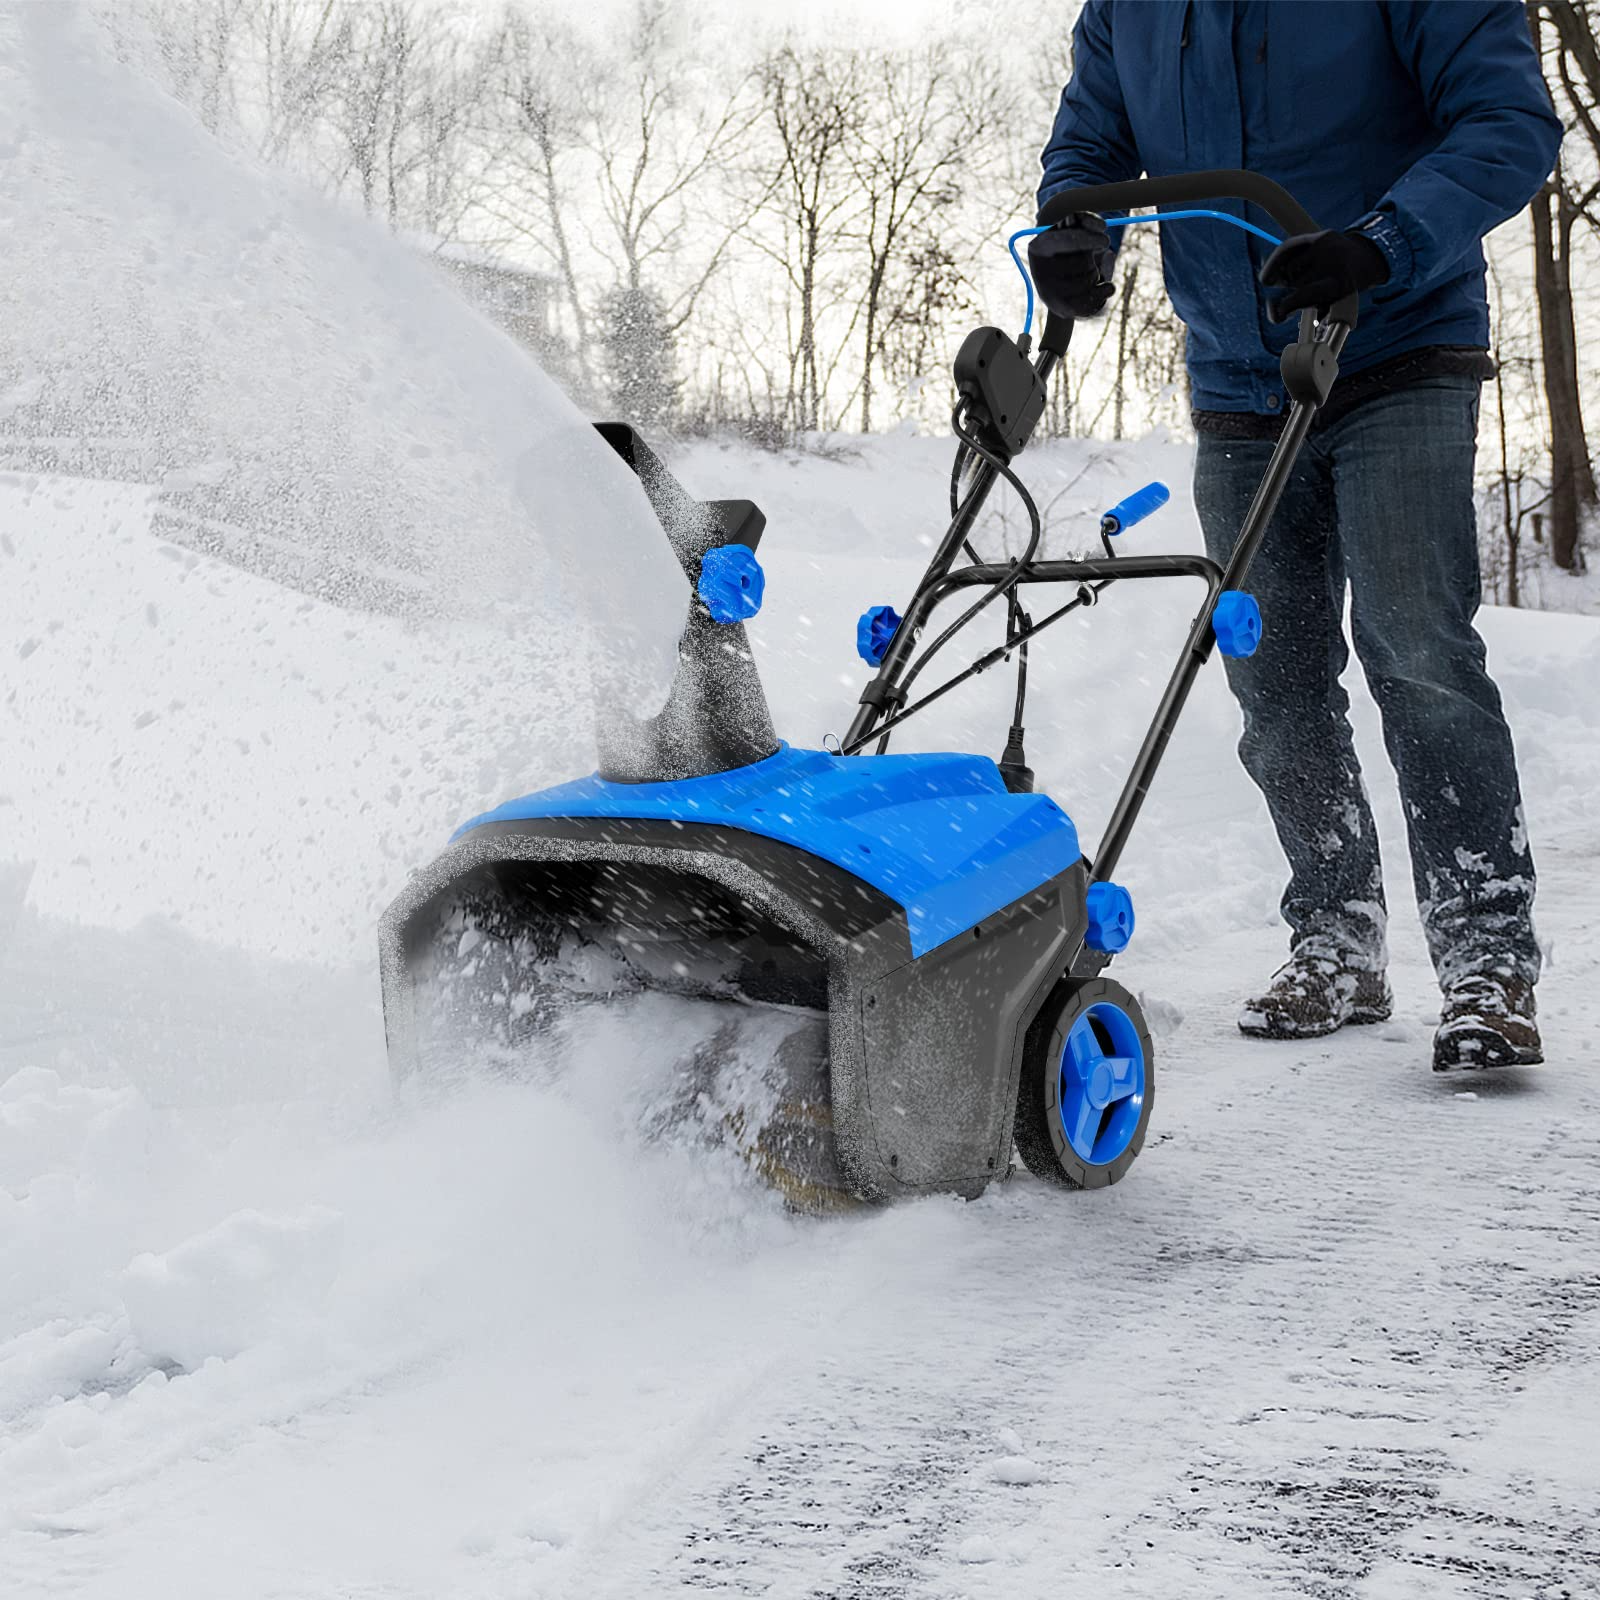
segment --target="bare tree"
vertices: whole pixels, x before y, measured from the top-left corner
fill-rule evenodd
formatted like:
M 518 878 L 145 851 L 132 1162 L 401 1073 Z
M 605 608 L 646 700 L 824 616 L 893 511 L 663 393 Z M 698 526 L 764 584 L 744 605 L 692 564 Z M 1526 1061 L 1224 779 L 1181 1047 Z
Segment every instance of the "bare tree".
M 1495 601 L 1517 607 L 1523 603 L 1525 567 L 1522 531 L 1531 516 L 1537 538 L 1541 534 L 1548 493 L 1540 483 L 1537 418 L 1532 400 L 1540 382 L 1536 308 L 1510 291 L 1495 259 L 1489 261 L 1495 377 L 1493 391 L 1499 469 L 1490 485 L 1497 525 L 1491 535 L 1485 518 L 1482 557 L 1483 576 Z
M 337 89 L 337 57 L 328 44 L 337 24 L 335 0 L 253 0 L 252 22 L 260 54 L 260 153 L 269 160 L 286 161 L 305 152 L 314 139 L 314 131 Z
M 137 18 L 156 44 L 173 93 L 194 110 L 207 130 L 216 134 L 237 120 L 238 51 L 240 35 L 248 21 L 249 0 L 146 0 L 137 8 Z
M 1134 415 L 1144 427 L 1166 414 L 1169 422 L 1187 417 L 1187 389 L 1183 329 L 1166 295 L 1155 237 L 1149 228 L 1131 227 L 1123 232 L 1116 271 L 1117 291 L 1104 317 L 1081 325 L 1068 357 L 1074 377 L 1073 431 L 1091 435 L 1110 417 L 1112 438 L 1126 438 Z M 1105 353 L 1114 333 L 1114 361 Z
M 1125 409 L 1130 349 L 1129 331 L 1138 283 L 1139 265 L 1136 261 L 1127 264 L 1122 275 L 1120 300 L 1117 312 L 1117 359 L 1112 398 L 1113 414 L 1112 438 L 1120 440 L 1125 437 Z
M 974 64 L 948 44 L 936 43 L 912 55 L 893 50 L 876 51 L 869 65 L 865 108 L 844 148 L 860 204 L 859 233 L 866 271 L 860 311 L 863 350 L 860 383 L 860 428 L 865 433 L 872 428 L 873 368 L 879 357 L 884 293 L 889 274 L 906 253 L 936 250 L 941 233 L 957 227 L 963 180 L 983 168 L 1011 107 L 997 73 L 982 63 Z
M 1567 571 L 1583 569 L 1581 530 L 1583 514 L 1597 504 L 1597 491 L 1584 424 L 1572 282 L 1575 227 L 1600 195 L 1600 180 L 1578 189 L 1564 157 L 1531 204 L 1536 294 L 1539 312 L 1551 458 L 1550 538 L 1552 558 Z M 1543 60 L 1546 55 L 1545 14 L 1555 22 L 1555 60 L 1568 107 L 1600 153 L 1600 126 L 1578 83 L 1592 67 L 1591 93 L 1600 93 L 1600 57 L 1596 53 L 1593 25 L 1586 6 L 1528 0 L 1527 9 L 1533 38 Z
M 692 20 L 686 10 L 665 0 L 636 0 L 616 74 L 591 99 L 583 136 L 596 161 L 598 206 L 608 228 L 599 253 L 616 256 L 621 284 L 631 291 L 662 287 L 651 279 L 658 264 L 693 259 L 695 271 L 665 296 L 672 333 L 680 331 L 745 220 L 748 208 L 720 178 L 763 112 L 749 73 L 736 67 L 723 79 L 705 70 L 682 35 Z
M 639 0 L 629 18 L 622 48 L 602 51 L 552 11 L 514 8 L 505 15 L 499 71 L 501 115 L 492 134 L 488 210 L 506 237 L 544 261 L 560 283 L 576 335 L 577 364 L 584 390 L 595 394 L 595 306 L 652 308 L 646 323 L 660 326 L 669 344 L 681 333 L 741 227 L 746 212 L 723 178 L 761 109 L 743 71 L 722 76 L 694 58 L 687 39 L 690 13 L 666 0 Z M 610 320 L 603 318 L 613 356 L 618 346 Z
M 1545 0 L 1530 7 L 1535 38 L 1547 71 L 1552 64 L 1566 103 L 1591 152 L 1600 158 L 1600 6 L 1593 0 Z M 1545 50 L 1536 12 L 1541 9 L 1550 17 L 1558 46 L 1552 62 Z M 1590 209 L 1595 198 L 1591 195 L 1584 208 L 1589 224 L 1600 227 L 1600 220 Z
M 884 376 L 897 385 L 913 404 L 920 400 L 931 373 L 944 371 L 949 357 L 948 337 L 958 317 L 976 317 L 978 305 L 968 263 L 958 259 L 948 239 L 931 232 L 907 250 L 886 279 L 881 328 L 876 344 L 877 361 Z M 942 422 L 954 400 L 951 383 L 938 385 L 939 403 L 932 408 Z
M 461 153 L 453 142 L 466 116 L 461 42 L 442 7 L 423 0 L 381 0 L 340 6 L 328 45 L 338 88 L 324 118 L 334 141 L 340 185 L 354 178 L 364 210 L 383 215 L 391 226 L 411 224 L 436 226 L 442 219 L 438 196 Z M 434 193 L 433 217 L 424 217 L 427 207 L 412 205 L 412 184 L 419 174 L 430 174 Z
M 1595 503 L 1595 484 L 1583 421 L 1571 279 L 1572 226 L 1575 216 L 1565 184 L 1558 175 L 1543 186 L 1531 205 L 1536 293 L 1539 310 L 1550 449 L 1552 557 L 1566 571 L 1582 569 L 1581 510 Z
M 767 251 L 778 263 L 798 302 L 787 329 L 790 357 L 790 403 L 796 425 L 803 430 L 817 430 L 822 419 L 827 371 L 820 349 L 819 328 L 825 258 L 847 237 L 860 201 L 851 172 L 851 146 L 866 110 L 866 86 L 859 53 L 840 51 L 801 51 L 791 42 L 768 56 L 759 69 L 768 123 L 775 140 L 771 180 L 762 183 L 783 227 L 781 242 Z
M 547 16 L 513 9 L 506 14 L 498 60 L 497 116 L 490 119 L 488 170 L 484 209 L 491 224 L 550 268 L 561 286 L 572 319 L 579 384 L 589 394 L 595 390 L 590 331 L 574 233 L 581 211 L 584 106 L 596 89 L 598 64 L 593 53 L 571 29 Z

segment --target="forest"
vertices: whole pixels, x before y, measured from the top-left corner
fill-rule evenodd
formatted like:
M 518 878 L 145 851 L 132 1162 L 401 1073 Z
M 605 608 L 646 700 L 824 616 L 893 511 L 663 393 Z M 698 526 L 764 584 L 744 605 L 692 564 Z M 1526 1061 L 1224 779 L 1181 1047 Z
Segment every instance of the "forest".
M 1023 295 L 1003 241 L 1032 218 L 1039 150 L 1070 67 L 1074 3 L 1035 4 L 1000 38 L 977 7 L 933 29 L 839 42 L 820 27 L 738 23 L 682 0 L 642 0 L 592 17 L 550 0 L 146 0 L 112 13 L 125 49 L 155 56 L 170 86 L 214 132 L 268 163 L 280 164 L 489 284 L 518 283 L 537 309 L 518 329 L 577 402 L 667 435 L 735 434 L 771 448 L 842 448 L 840 435 L 899 427 L 942 429 L 950 406 L 949 358 L 968 326 L 1016 318 Z M 1555 104 L 1569 130 L 1559 165 L 1528 209 L 1488 241 L 1496 379 L 1486 388 L 1478 455 L 1486 596 L 1505 604 L 1583 603 L 1529 599 L 1530 572 L 1583 573 L 1600 524 L 1591 441 L 1600 351 L 1582 283 L 1594 280 L 1600 232 L 1600 0 L 1531 0 L 1525 10 Z M 1155 230 L 1129 230 L 1117 295 L 1100 324 L 1079 333 L 1046 421 L 1051 433 L 1111 438 L 1188 431 L 1182 331 L 1164 296 Z

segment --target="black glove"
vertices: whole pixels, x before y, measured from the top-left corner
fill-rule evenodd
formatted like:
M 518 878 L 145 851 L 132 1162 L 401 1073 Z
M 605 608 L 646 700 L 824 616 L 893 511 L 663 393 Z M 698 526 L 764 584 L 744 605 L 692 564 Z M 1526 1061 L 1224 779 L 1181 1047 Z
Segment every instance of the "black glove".
M 1281 321 L 1303 309 L 1325 310 L 1349 295 L 1386 283 L 1390 274 L 1387 258 L 1375 242 L 1361 232 L 1324 231 L 1293 236 L 1277 246 L 1260 271 L 1262 285 L 1280 291 L 1268 298 L 1268 312 L 1273 321 Z
M 1049 231 L 1032 236 L 1029 245 L 1029 265 L 1038 296 L 1052 314 L 1075 319 L 1097 316 L 1103 309 L 1113 293 L 1112 272 L 1114 257 L 1106 224 L 1097 213 L 1071 213 Z

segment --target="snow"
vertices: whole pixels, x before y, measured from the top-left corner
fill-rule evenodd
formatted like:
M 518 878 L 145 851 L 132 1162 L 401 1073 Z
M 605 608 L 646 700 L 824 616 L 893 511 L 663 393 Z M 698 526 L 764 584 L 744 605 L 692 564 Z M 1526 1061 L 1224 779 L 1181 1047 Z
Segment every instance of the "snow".
M 1435 1079 L 1426 1062 L 1437 998 L 1410 903 L 1403 833 L 1371 702 L 1351 685 L 1390 878 L 1397 1021 L 1299 1045 L 1243 1042 L 1232 1025 L 1238 998 L 1281 958 L 1280 863 L 1261 804 L 1232 757 L 1238 716 L 1214 667 L 1197 689 L 1124 862 L 1140 928 L 1116 975 L 1146 997 L 1162 1075 L 1150 1142 L 1125 1182 L 1099 1195 L 1065 1195 L 1017 1174 L 974 1204 L 944 1199 L 821 1222 L 787 1217 L 729 1153 L 640 1139 L 631 1106 L 662 1025 L 618 1023 L 564 1083 L 478 1082 L 441 1095 L 394 1096 L 385 1077 L 373 930 L 377 910 L 463 816 L 591 763 L 581 691 L 491 614 L 436 623 L 315 593 L 175 542 L 151 483 L 0 473 L 0 1455 L 0 1597 L 469 1600 L 697 1594 L 997 1600 L 1077 1589 L 1110 1599 L 1573 1600 L 1600 1590 L 1595 1364 L 1600 1358 L 1600 1081 L 1593 1070 L 1600 1003 L 1592 905 L 1600 780 L 1600 619 L 1487 611 L 1482 625 L 1519 745 L 1550 965 L 1540 992 L 1550 1066 L 1495 1078 Z M 805 743 L 843 727 L 860 681 L 853 621 L 864 604 L 904 597 L 942 509 L 949 441 L 896 436 L 793 459 L 702 443 L 674 456 L 695 493 L 752 496 L 768 512 L 766 608 L 750 629 L 781 730 Z M 1034 652 L 1030 758 L 1093 843 L 1196 603 L 1184 586 L 1126 586 Z M 1153 475 L 1173 484 L 1173 504 L 1126 538 L 1130 551 L 1199 545 L 1179 445 L 1046 446 L 1023 460 L 1061 551 L 1090 543 L 1097 509 Z M 939 706 L 909 745 L 997 750 L 1010 686 L 996 674 Z
M 7 580 L 6 835 L 11 933 L 0 1001 L 0 1592 L 97 1596 L 517 1596 L 711 1592 L 1004 1597 L 1053 1590 L 1064 1570 L 1104 1595 L 1582 1595 L 1600 1574 L 1584 1423 L 1598 1354 L 1594 959 L 1587 953 L 1600 716 L 1587 692 L 1600 651 L 1590 619 L 1486 613 L 1483 624 L 1519 740 L 1542 879 L 1540 929 L 1557 954 L 1542 991 L 1552 1066 L 1467 1087 L 1426 1070 L 1433 999 L 1370 703 L 1357 715 L 1391 867 L 1398 1022 L 1305 1045 L 1245 1045 L 1231 1028 L 1236 998 L 1277 961 L 1279 867 L 1260 806 L 1230 754 L 1237 718 L 1217 672 L 1202 682 L 1126 860 L 1141 930 L 1118 975 L 1148 996 L 1163 1070 L 1153 1138 L 1126 1183 L 1098 1197 L 1056 1194 L 1019 1175 L 976 1204 L 939 1201 L 823 1224 L 784 1217 L 734 1161 L 639 1142 L 608 1096 L 660 1031 L 620 1033 L 573 1090 L 485 1084 L 436 1101 L 394 1102 L 385 1089 L 370 924 L 381 901 L 463 814 L 585 762 L 581 743 L 537 748 L 512 697 L 473 703 L 471 630 L 445 650 L 399 620 L 344 611 L 161 541 L 140 488 L 12 476 L 0 483 Z M 781 727 L 811 740 L 846 716 L 854 614 L 866 600 L 902 594 L 942 492 L 943 441 L 886 438 L 845 463 L 695 446 L 676 463 L 697 493 L 752 493 L 767 509 L 768 608 L 751 628 Z M 1036 654 L 1032 759 L 1093 839 L 1193 601 L 1147 590 L 1138 611 L 1120 595 Z M 1196 543 L 1178 448 L 1095 451 L 1102 481 L 1062 497 L 1079 509 L 1159 471 L 1178 492 L 1136 547 Z M 960 696 L 918 743 L 994 744 L 1005 684 Z M 1082 448 L 1048 447 L 1027 465 L 1048 497 L 1085 466 Z M 397 693 L 458 699 L 422 727 L 387 714 Z M 179 678 L 184 709 L 135 732 L 156 683 Z M 228 640 L 262 633 L 280 648 L 231 671 Z M 1093 521 L 1056 525 L 1062 549 Z M 139 759 L 176 722 L 177 742 Z
M 163 1254 L 141 1253 L 124 1270 L 118 1286 L 136 1346 L 156 1365 L 194 1370 L 213 1358 L 226 1360 L 278 1335 L 295 1313 L 322 1302 L 337 1275 L 342 1254 L 341 1217 L 323 1207 L 292 1215 L 267 1215 L 251 1210 L 240 1211 Z
M 658 599 L 684 586 L 636 481 L 538 367 L 466 305 L 400 241 L 223 149 L 186 111 L 113 56 L 89 13 L 74 5 L 11 6 L 0 17 L 0 226 L 7 239 L 6 338 L 0 360 L 7 452 L 27 465 L 78 462 L 161 485 L 168 515 L 202 535 L 246 546 L 260 565 L 293 566 L 307 590 L 447 617 L 497 607 L 523 617 L 524 650 L 553 664 L 585 642 L 564 614 L 586 616 L 609 647 L 598 652 L 605 686 L 650 708 L 664 700 L 677 638 Z

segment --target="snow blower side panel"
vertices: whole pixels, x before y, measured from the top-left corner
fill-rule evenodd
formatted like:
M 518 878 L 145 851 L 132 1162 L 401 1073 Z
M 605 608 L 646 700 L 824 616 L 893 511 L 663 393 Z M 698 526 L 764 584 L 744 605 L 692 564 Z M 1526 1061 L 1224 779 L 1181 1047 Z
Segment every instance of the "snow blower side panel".
M 867 881 L 805 850 L 730 826 L 635 818 L 556 817 L 487 823 L 471 829 L 410 883 L 384 917 L 381 932 L 385 1018 L 392 1062 L 399 1075 L 427 1069 L 435 1000 L 427 993 L 431 953 L 450 905 L 490 896 L 510 920 L 511 943 L 526 955 L 519 1015 L 536 1023 L 541 970 L 571 935 L 594 947 L 621 948 L 650 987 L 808 1009 L 826 1018 L 826 1146 L 785 1190 L 809 1207 L 830 1187 L 863 1201 L 938 1191 L 975 1195 L 1008 1166 L 1022 1046 L 1027 1027 L 1083 940 L 1085 873 L 1076 863 L 931 951 L 914 956 L 904 908 Z M 556 970 L 548 988 L 553 997 L 569 986 L 570 973 Z
M 853 1134 L 847 1163 L 863 1184 L 879 1195 L 942 1191 L 972 1194 L 1008 1166 L 1024 1035 L 1045 998 L 1083 941 L 1086 873 L 1079 865 L 925 955 L 863 984 L 860 1018 L 863 1115 L 839 1123 L 842 1151 Z M 836 1070 L 834 1093 L 855 1101 Z

